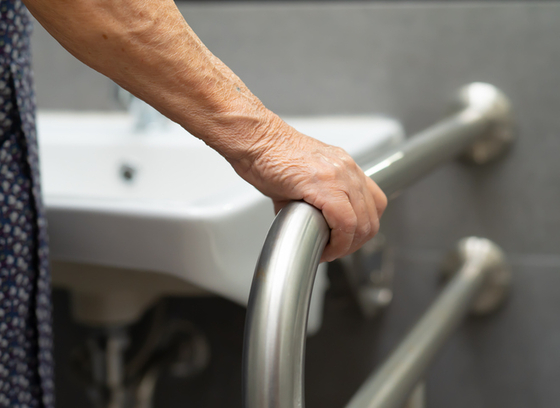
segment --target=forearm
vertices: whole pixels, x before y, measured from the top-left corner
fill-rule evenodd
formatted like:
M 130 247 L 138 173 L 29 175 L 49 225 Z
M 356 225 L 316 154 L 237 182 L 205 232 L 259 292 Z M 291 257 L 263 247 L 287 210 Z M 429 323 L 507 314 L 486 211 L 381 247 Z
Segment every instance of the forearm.
M 208 50 L 187 24 L 173 2 L 169 0 L 25 0 L 26 5 L 41 24 L 71 53 L 86 64 L 112 79 L 124 88 L 145 101 L 204 141 L 231 161 L 240 161 L 265 134 L 271 134 L 266 129 L 271 127 L 288 128 L 253 95 L 236 75 Z
M 274 200 L 275 209 L 279 210 L 291 200 L 304 200 L 322 211 L 332 231 L 329 243 L 323 254 L 323 260 L 331 260 L 355 251 L 378 231 L 380 217 L 386 205 L 386 196 L 361 170 L 346 152 L 301 134 L 286 124 L 266 108 L 224 64 L 211 54 L 185 22 L 172 0 L 23 0 L 40 23 L 71 53 L 88 65 L 111 78 L 120 85 L 145 101 L 201 139 L 227 158 L 239 175 Z

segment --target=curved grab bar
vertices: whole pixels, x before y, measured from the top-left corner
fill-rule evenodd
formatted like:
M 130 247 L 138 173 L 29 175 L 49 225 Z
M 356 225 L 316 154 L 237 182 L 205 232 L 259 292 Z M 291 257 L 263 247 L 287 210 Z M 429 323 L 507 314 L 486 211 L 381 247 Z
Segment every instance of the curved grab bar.
M 243 363 L 243 408 L 304 408 L 303 372 L 307 318 L 313 285 L 320 257 L 329 237 L 329 228 L 320 211 L 304 202 L 293 202 L 280 211 L 269 232 L 258 260 L 250 294 L 246 324 Z M 365 171 L 383 190 L 390 199 L 403 188 L 420 178 L 439 164 L 463 154 L 476 163 L 484 163 L 498 156 L 512 140 L 509 101 L 499 90 L 489 84 L 473 83 L 463 88 L 461 92 L 462 110 L 411 138 L 401 146 L 381 157 Z

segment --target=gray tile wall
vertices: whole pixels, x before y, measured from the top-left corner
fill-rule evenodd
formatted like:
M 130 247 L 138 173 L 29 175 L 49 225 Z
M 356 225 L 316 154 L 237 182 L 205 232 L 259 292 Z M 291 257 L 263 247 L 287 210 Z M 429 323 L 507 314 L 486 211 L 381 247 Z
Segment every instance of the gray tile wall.
M 560 234 L 560 66 L 560 4 L 551 2 L 471 3 L 292 3 L 180 4 L 187 20 L 212 51 L 226 62 L 269 107 L 281 114 L 327 114 L 380 112 L 400 119 L 411 134 L 439 119 L 457 88 L 471 81 L 490 81 L 509 94 L 516 112 L 518 140 L 506 160 L 480 169 L 453 163 L 442 168 L 391 203 L 399 217 L 391 232 L 399 250 L 395 301 L 381 320 L 363 323 L 335 301 L 329 303 L 324 330 L 308 344 L 309 407 L 340 408 L 371 368 L 386 354 L 436 294 L 435 269 L 442 253 L 462 236 L 477 234 L 493 239 L 507 251 L 514 268 L 514 287 L 510 301 L 497 315 L 470 321 L 444 350 L 428 376 L 429 408 L 465 407 L 552 408 L 560 406 Z M 52 109 L 118 109 L 111 82 L 77 63 L 37 26 L 33 41 L 39 107 Z M 170 406 L 188 396 L 179 393 L 159 397 Z M 236 381 L 227 395 L 237 395 Z M 240 406 L 234 396 L 230 406 Z

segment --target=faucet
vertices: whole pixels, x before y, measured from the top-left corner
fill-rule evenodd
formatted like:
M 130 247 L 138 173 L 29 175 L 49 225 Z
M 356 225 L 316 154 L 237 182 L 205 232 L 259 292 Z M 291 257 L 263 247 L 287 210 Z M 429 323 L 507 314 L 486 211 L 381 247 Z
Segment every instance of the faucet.
M 142 100 L 138 98 L 119 86 L 116 87 L 116 98 L 120 105 L 121 105 L 127 109 L 129 114 L 134 117 L 134 131 L 137 133 L 149 133 L 150 131 L 161 130 L 165 129 L 171 121 L 158 111 Z

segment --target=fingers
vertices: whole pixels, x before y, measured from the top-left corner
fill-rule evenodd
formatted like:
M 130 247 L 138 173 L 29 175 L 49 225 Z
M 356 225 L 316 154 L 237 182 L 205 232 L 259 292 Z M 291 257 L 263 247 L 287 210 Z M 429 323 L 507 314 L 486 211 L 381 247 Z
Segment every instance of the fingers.
M 385 194 L 373 180 L 366 176 L 366 183 L 369 190 L 375 202 L 378 218 L 381 218 L 387 206 L 388 202 L 387 196 Z
M 373 238 L 379 229 L 379 220 L 387 205 L 387 198 L 378 186 L 370 179 L 361 173 L 357 173 L 355 184 L 349 189 L 349 193 L 340 195 L 337 200 L 331 200 L 322 208 L 323 214 L 331 229 L 331 237 L 322 257 L 321 261 L 330 261 L 347 255 L 356 251 L 366 242 Z
M 348 196 L 344 193 L 339 193 L 338 197 L 330 200 L 323 206 L 322 211 L 326 221 L 331 229 L 331 233 L 329 242 L 322 255 L 321 261 L 332 261 L 348 253 L 353 243 L 356 230 L 358 223 L 358 219 L 353 207 Z
M 372 238 L 377 232 L 379 228 L 379 217 L 376 203 L 373 196 L 364 180 L 363 181 L 362 190 L 357 192 L 361 192 L 361 195 L 355 199 L 352 203 L 358 214 L 358 224 L 352 245 L 348 253 L 352 253 L 361 247 L 366 242 Z

